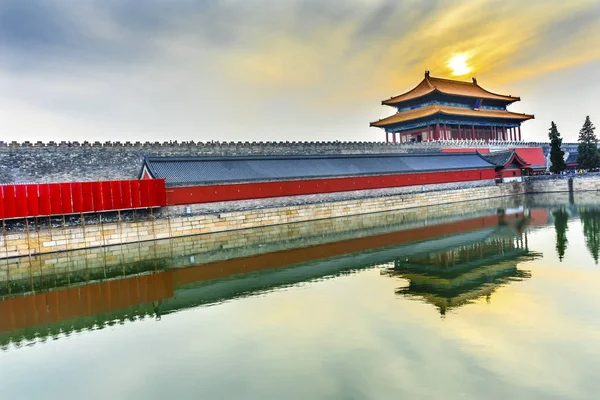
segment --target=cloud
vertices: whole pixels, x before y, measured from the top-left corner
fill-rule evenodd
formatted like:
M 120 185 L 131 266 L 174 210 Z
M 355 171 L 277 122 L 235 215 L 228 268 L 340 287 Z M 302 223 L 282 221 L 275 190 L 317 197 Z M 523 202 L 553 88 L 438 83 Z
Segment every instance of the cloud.
M 551 75 L 555 81 L 577 68 L 594 72 L 600 56 L 597 44 L 600 38 L 595 22 L 600 18 L 600 4 L 592 1 L 486 1 L 470 2 L 359 0 L 326 2 L 307 0 L 272 2 L 266 0 L 236 1 L 146 1 L 142 7 L 134 0 L 115 1 L 71 2 L 64 0 L 22 2 L 11 0 L 0 5 L 0 94 L 3 140 L 89 140 L 92 135 L 100 139 L 161 140 L 165 138 L 181 140 L 381 140 L 382 132 L 368 127 L 368 123 L 392 112 L 379 104 L 380 100 L 416 86 L 426 68 L 437 76 L 450 76 L 446 61 L 454 54 L 465 52 L 479 81 L 490 90 L 523 96 L 522 110 L 544 116 L 523 126 L 531 139 L 545 138 L 548 122 L 537 97 L 550 88 L 543 78 Z M 573 94 L 562 99 L 564 119 L 572 131 L 583 117 L 575 104 L 582 101 Z

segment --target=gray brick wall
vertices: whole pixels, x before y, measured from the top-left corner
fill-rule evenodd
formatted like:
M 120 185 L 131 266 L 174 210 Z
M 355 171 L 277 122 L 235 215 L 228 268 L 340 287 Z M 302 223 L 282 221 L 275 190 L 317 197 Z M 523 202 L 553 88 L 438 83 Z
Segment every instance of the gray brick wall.
M 146 143 L 114 142 L 79 143 L 75 142 L 47 143 L 6 143 L 0 141 L 0 183 L 36 183 L 70 181 L 85 181 L 119 179 L 136 179 L 144 156 L 162 156 L 227 155 L 280 155 L 303 154 L 365 154 L 440 151 L 441 147 L 457 146 L 457 142 L 445 142 L 414 144 L 399 144 L 379 142 L 229 142 L 225 143 L 215 142 L 205 143 L 183 142 Z M 502 143 L 493 146 L 547 146 L 542 143 Z M 466 147 L 485 144 L 473 142 L 465 142 L 460 144 Z

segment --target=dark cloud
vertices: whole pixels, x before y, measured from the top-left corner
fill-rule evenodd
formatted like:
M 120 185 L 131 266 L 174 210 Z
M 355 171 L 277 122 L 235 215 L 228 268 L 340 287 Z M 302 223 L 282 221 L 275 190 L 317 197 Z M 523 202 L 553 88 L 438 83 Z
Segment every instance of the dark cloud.
M 0 6 L 0 40 L 6 46 L 17 48 L 28 48 L 32 47 L 39 48 L 61 46 L 73 46 L 81 43 L 81 37 L 72 23 L 60 7 L 53 6 L 48 2 L 40 0 L 23 1 L 15 0 L 9 0 Z
M 61 68 L 90 63 L 131 63 L 152 57 L 157 49 L 157 39 L 162 39 L 186 29 L 189 36 L 207 44 L 221 45 L 231 42 L 236 25 L 242 18 L 241 13 L 226 7 L 219 7 L 218 2 L 204 1 L 168 1 L 150 0 L 142 2 L 131 0 L 109 0 L 93 3 L 33 0 L 27 1 L 9 0 L 0 6 L 0 48 L 4 54 L 4 65 L 12 69 L 25 69 L 48 68 L 51 64 Z M 112 29 L 112 32 L 99 33 L 98 29 Z

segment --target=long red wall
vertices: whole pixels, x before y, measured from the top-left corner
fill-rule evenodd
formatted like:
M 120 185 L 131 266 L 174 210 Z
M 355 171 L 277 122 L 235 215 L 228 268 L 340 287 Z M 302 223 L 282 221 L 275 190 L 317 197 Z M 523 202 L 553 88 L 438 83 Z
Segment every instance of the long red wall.
M 154 180 L 132 180 L 89 182 L 77 182 L 38 184 L 21 184 L 0 186 L 0 220 L 5 219 L 29 217 L 123 210 L 141 208 L 161 207 L 166 205 L 165 179 L 160 179 Z
M 6 185 L 0 187 L 0 220 L 4 219 L 110 211 L 179 205 L 289 196 L 411 186 L 494 179 L 494 169 L 485 169 L 439 172 L 396 174 L 392 175 L 313 179 L 252 183 L 166 188 L 164 179 L 156 179 L 117 181 Z
M 495 175 L 494 168 L 488 169 L 454 171 L 446 172 L 413 173 L 377 176 L 314 179 L 286 181 L 214 185 L 167 188 L 167 205 L 179 205 L 252 199 L 288 196 L 386 188 L 412 186 L 493 179 Z

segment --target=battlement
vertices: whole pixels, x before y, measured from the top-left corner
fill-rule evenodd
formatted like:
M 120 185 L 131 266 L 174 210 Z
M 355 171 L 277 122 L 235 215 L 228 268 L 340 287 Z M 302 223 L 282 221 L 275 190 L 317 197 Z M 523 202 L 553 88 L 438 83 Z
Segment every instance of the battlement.
M 9 143 L 0 140 L 0 150 L 20 148 L 129 148 L 150 149 L 181 148 L 185 149 L 194 148 L 252 148 L 257 146 L 266 147 L 277 147 L 284 148 L 295 147 L 318 146 L 324 147 L 328 146 L 349 147 L 372 146 L 377 147 L 412 148 L 419 147 L 434 148 L 451 146 L 456 147 L 464 147 L 498 145 L 507 146 L 521 146 L 532 147 L 549 145 L 545 142 L 527 142 L 519 141 L 509 142 L 505 141 L 501 142 L 485 142 L 481 140 L 465 140 L 457 141 L 442 141 L 415 143 L 390 143 L 375 141 L 286 141 L 276 142 L 272 141 L 234 142 L 222 142 L 218 141 L 202 142 L 189 141 L 141 142 L 120 141 L 92 142 L 65 141 L 57 142 L 53 141 L 45 142 L 38 141 L 34 143 L 29 141 L 19 142 L 13 141 Z M 576 145 L 578 143 L 564 143 L 565 146 Z

